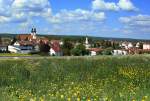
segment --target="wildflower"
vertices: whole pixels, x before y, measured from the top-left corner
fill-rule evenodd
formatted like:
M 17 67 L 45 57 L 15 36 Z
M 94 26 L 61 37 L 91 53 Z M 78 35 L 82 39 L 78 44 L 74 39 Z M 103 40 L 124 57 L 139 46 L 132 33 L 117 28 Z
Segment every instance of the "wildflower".
M 59 96 L 63 99 L 64 97 L 64 95 Z
M 43 97 L 40 97 L 40 101 L 44 101 Z
M 31 101 L 35 101 L 32 97 L 30 100 Z
M 68 98 L 68 101 L 71 101 L 71 98 Z
M 96 97 L 95 99 L 94 97 L 94 101 L 97 101 Z
M 87 99 L 87 101 L 92 101 L 89 99 Z
M 77 101 L 80 101 L 80 98 L 77 98 Z
M 71 82 L 72 86 L 74 83 L 75 82 Z
M 32 98 L 31 97 L 30 101 L 36 101 L 36 97 Z
M 74 96 L 77 96 L 77 93 L 74 93 Z
M 145 99 L 149 98 L 147 97 L 149 96 L 144 96 Z

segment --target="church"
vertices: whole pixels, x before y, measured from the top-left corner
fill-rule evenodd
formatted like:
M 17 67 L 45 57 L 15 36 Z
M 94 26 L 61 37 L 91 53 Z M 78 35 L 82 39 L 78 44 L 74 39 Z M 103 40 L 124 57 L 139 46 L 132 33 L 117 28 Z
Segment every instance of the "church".
M 8 46 L 8 51 L 10 51 L 12 53 L 28 53 L 32 52 L 39 51 L 39 47 L 38 47 L 40 43 L 47 43 L 48 45 L 49 41 L 47 38 L 43 37 L 39 37 L 37 36 L 37 32 L 36 28 L 32 28 L 31 31 L 31 33 L 29 34 L 20 34 L 16 36 L 16 40 L 13 44 Z

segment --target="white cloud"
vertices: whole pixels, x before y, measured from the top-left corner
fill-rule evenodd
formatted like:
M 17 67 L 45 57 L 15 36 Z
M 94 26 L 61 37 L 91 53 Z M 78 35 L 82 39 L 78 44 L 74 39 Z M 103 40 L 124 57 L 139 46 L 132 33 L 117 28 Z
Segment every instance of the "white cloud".
M 149 33 L 150 33 L 150 30 L 148 29 L 150 26 L 150 15 L 143 15 L 139 14 L 139 15 L 127 17 L 120 17 L 119 20 L 123 25 L 123 28 L 125 32 L 129 32 L 135 34 L 133 33 L 137 33 L 141 34 L 144 33 L 142 34 Z
M 92 8 L 95 10 L 112 10 L 116 11 L 120 9 L 119 8 L 115 3 L 111 2 L 106 2 L 103 0 L 94 0 L 92 3 Z
M 106 2 L 103 0 L 94 0 L 92 3 L 92 9 L 95 10 L 109 10 L 116 11 L 121 10 L 132 11 L 137 10 L 137 9 L 130 0 L 119 0 L 119 2 L 118 3 L 112 2 Z
M 140 14 L 136 16 L 126 17 L 120 17 L 119 20 L 121 22 L 128 25 L 133 26 L 144 26 L 142 27 L 149 26 L 150 28 L 150 15 L 142 15 Z
M 51 10 L 50 3 L 48 0 L 15 0 L 12 5 L 12 9 L 15 11 L 21 12 L 25 12 L 28 13 L 28 16 L 46 16 L 48 13 L 50 15 L 51 14 Z
M 66 10 L 62 10 L 58 13 L 53 16 L 51 17 L 53 18 L 49 18 L 49 21 L 53 23 L 69 22 L 82 21 L 104 21 L 106 17 L 104 12 L 94 12 L 86 10 L 78 9 L 70 11 Z
M 137 10 L 137 9 L 130 0 L 119 0 L 118 7 L 119 5 L 120 9 L 129 11 L 136 10 Z
M 46 17 L 50 15 L 51 15 L 51 11 L 50 2 L 47 0 L 0 0 L 0 23 L 7 23 L 11 22 L 18 23 L 30 23 L 28 22 L 35 19 L 32 19 L 33 16 Z

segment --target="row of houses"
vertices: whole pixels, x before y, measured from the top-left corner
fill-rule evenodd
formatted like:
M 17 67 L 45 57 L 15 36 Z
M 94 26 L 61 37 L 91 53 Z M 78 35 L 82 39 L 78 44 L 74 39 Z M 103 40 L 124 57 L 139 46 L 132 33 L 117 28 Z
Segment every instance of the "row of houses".
M 135 54 L 150 53 L 150 43 L 137 42 L 136 45 L 134 42 L 134 44 L 131 42 L 120 42 L 120 46 L 119 44 L 120 48 L 119 49 L 115 49 L 111 51 L 111 54 L 116 55 L 122 55 Z M 97 55 L 105 49 L 103 49 L 98 47 L 96 48 L 90 48 L 91 46 L 88 41 L 88 38 L 86 37 L 85 45 L 86 49 L 90 51 L 90 55 L 93 56 Z
M 43 37 L 37 36 L 37 33 L 36 28 L 32 28 L 31 33 L 29 34 L 21 34 L 17 35 L 15 42 L 13 39 L 13 43 L 10 44 L 12 45 L 0 45 L 0 52 L 4 52 L 8 51 L 12 53 L 17 53 L 26 54 L 34 52 L 39 52 L 40 50 L 39 46 L 40 46 L 41 43 L 47 44 L 51 47 L 49 51 L 49 54 L 53 56 L 54 55 L 58 56 L 62 56 L 63 54 L 62 50 L 61 49 L 62 44 L 63 46 L 63 42 L 59 40 L 53 40 L 49 41 L 47 38 Z M 123 55 L 132 54 L 136 54 L 144 52 L 149 52 L 150 50 L 150 43 L 142 43 L 138 42 L 135 44 L 134 42 L 134 44 L 130 42 L 121 42 L 119 46 L 120 46 L 120 49 L 116 49 L 111 51 L 112 54 L 115 55 Z M 103 51 L 103 49 L 99 47 L 95 48 L 92 48 L 92 46 L 89 42 L 88 37 L 86 37 L 85 40 L 84 44 L 85 48 L 91 53 L 88 55 L 94 56 L 99 54 L 99 53 Z M 142 44 L 142 48 L 141 50 L 141 46 Z
M 11 40 L 14 42 L 10 45 L 11 44 L 7 45 L 1 45 L 0 47 L 0 51 L 5 52 L 7 51 L 11 53 L 15 53 L 26 54 L 34 52 L 38 52 L 40 51 L 39 47 L 41 43 L 47 44 L 51 47 L 49 53 L 51 55 L 55 55 L 59 56 L 62 55 L 62 52 L 60 47 L 62 43 L 61 41 L 57 40 L 53 40 L 49 41 L 47 38 L 43 37 L 41 37 L 37 36 L 36 29 L 37 28 L 32 28 L 31 33 L 29 34 L 21 34 L 17 35 L 15 41 Z

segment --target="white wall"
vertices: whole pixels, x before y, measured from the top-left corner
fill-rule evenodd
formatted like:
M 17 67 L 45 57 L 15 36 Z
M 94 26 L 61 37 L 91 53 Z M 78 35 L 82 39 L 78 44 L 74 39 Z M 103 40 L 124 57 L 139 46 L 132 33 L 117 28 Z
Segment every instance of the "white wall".
M 98 54 L 94 51 L 91 51 L 91 56 L 96 56 Z
M 50 55 L 56 55 L 56 53 L 51 47 L 49 54 L 50 52 Z
M 113 50 L 113 55 L 127 55 L 127 51 L 119 50 Z
M 143 44 L 143 49 L 150 49 L 150 44 Z

